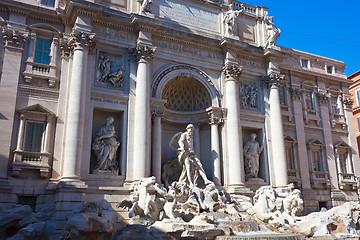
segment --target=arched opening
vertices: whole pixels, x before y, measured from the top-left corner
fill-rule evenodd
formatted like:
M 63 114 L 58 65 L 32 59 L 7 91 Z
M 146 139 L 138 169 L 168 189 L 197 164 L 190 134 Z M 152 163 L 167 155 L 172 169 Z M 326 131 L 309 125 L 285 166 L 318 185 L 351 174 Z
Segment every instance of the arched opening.
M 202 111 L 211 106 L 211 99 L 210 95 L 204 85 L 199 81 L 192 77 L 184 76 L 177 76 L 169 81 L 166 85 L 164 89 L 162 94 L 162 98 L 167 100 L 167 103 L 165 104 L 165 108 L 173 111 L 184 112 L 191 112 Z

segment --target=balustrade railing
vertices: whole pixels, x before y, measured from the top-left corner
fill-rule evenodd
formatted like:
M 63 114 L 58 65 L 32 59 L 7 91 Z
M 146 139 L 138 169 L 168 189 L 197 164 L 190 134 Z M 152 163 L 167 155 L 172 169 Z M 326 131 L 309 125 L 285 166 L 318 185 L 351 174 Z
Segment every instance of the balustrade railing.
M 241 10 L 243 7 L 243 11 L 248 13 L 251 14 L 256 15 L 256 10 L 257 8 L 253 6 L 243 3 L 236 1 L 232 1 L 233 7 L 234 5 L 234 10 Z

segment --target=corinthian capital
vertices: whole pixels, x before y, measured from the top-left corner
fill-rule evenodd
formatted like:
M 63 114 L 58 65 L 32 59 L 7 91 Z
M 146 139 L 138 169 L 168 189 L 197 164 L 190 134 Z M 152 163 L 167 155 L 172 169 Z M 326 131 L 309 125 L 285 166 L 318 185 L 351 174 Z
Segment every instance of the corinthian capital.
M 224 75 L 226 79 L 224 80 L 234 79 L 236 80 L 241 74 L 242 68 L 237 65 L 238 64 L 226 63 L 222 70 Z
M 270 74 L 264 77 L 263 80 L 264 83 L 269 86 L 275 86 L 280 87 L 285 85 L 285 75 L 280 74 L 276 73 L 270 73 Z
M 7 47 L 13 47 L 15 48 L 24 49 L 26 42 L 28 39 L 28 34 L 19 32 L 20 31 L 15 30 L 3 29 L 2 33 L 4 41 L 4 46 Z
M 343 100 L 343 104 L 345 105 L 345 109 L 347 110 L 351 110 L 354 102 L 354 100 L 350 98 L 344 97 Z
M 95 34 L 91 34 L 82 32 L 73 32 L 70 38 L 69 44 L 72 49 L 81 48 L 86 48 L 86 49 L 90 50 L 95 47 L 95 41 L 94 43 Z
M 130 56 L 135 58 L 137 60 L 142 60 L 140 59 L 147 60 L 151 60 L 156 49 L 150 46 L 141 45 L 137 44 L 135 48 L 130 49 L 129 52 Z

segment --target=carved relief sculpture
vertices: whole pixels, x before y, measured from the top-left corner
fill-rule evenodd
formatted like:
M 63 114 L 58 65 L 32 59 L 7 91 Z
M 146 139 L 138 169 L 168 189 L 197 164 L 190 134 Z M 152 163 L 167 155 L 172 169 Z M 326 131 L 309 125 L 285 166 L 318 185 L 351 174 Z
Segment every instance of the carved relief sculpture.
M 108 86 L 118 87 L 122 87 L 122 84 L 124 80 L 124 72 L 122 67 L 119 68 L 115 67 L 110 57 L 105 56 L 101 55 L 99 58 L 97 68 L 97 82 L 106 84 Z
M 259 157 L 263 149 L 264 145 L 264 144 L 260 147 L 259 143 L 255 140 L 257 136 L 254 132 L 250 134 L 251 139 L 245 144 L 244 148 L 245 176 L 246 180 L 248 180 L 252 178 L 258 178 L 259 164 Z
M 198 179 L 200 175 L 204 181 L 205 185 L 212 183 L 208 179 L 200 161 L 196 154 L 194 150 L 194 141 L 193 139 L 194 125 L 190 124 L 186 127 L 186 132 L 183 133 L 179 132 L 171 139 L 170 146 L 172 149 L 177 150 L 178 156 L 178 161 L 182 167 L 182 171 L 178 182 L 183 182 L 189 184 L 191 188 L 193 186 L 198 186 Z M 177 144 L 178 148 L 175 147 Z
M 275 46 L 277 38 L 280 37 L 281 30 L 275 26 L 275 25 L 273 22 L 273 17 L 269 17 L 268 15 L 266 16 L 265 17 L 265 21 L 267 25 L 266 27 L 267 31 L 267 38 L 265 46 L 265 48 L 270 48 L 273 46 Z
M 236 34 L 235 30 L 236 28 L 236 19 L 239 15 L 239 14 L 243 12 L 244 6 L 243 8 L 243 4 L 241 4 L 241 10 L 234 10 L 234 7 L 232 3 L 229 7 L 228 11 L 224 13 L 224 17 L 223 21 L 225 30 L 225 35 L 228 36 L 232 36 Z
M 114 117 L 108 117 L 106 123 L 100 130 L 97 134 L 94 141 L 92 145 L 92 149 L 93 149 L 97 158 L 98 162 L 96 169 L 97 170 L 117 171 L 119 169 L 119 165 L 116 159 L 116 153 L 118 148 L 120 144 L 117 140 L 115 133 L 115 127 L 112 125 L 114 121 Z
M 256 108 L 257 102 L 257 88 L 255 84 L 253 85 L 247 84 L 243 84 L 242 89 L 241 104 L 245 107 Z

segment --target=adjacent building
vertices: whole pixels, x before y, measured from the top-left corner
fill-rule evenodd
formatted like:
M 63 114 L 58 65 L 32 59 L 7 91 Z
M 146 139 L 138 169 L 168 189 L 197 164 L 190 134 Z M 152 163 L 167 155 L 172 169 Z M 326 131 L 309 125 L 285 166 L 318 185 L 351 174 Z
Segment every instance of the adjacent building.
M 276 45 L 276 40 L 280 33 L 266 7 L 257 7 L 231 0 L 142 0 L 5 0 L 0 3 L 1 44 L 0 49 L 0 207 L 15 203 L 31 205 L 35 209 L 44 204 L 53 204 L 59 230 L 64 226 L 66 213 L 85 202 L 105 199 L 114 204 L 128 196 L 130 184 L 148 176 L 155 176 L 160 183 L 179 173 L 175 152 L 168 145 L 177 132 L 184 131 L 188 123 L 194 124 L 194 147 L 201 161 L 208 178 L 234 195 L 252 195 L 259 186 L 270 184 L 281 189 L 291 182 L 302 191 L 306 212 L 358 199 L 356 179 L 360 174 L 360 167 L 349 88 L 352 83 L 344 74 L 345 64 L 340 61 Z M 257 135 L 256 139 L 262 151 L 258 152 L 259 166 L 257 170 L 258 177 L 247 178 L 244 151 L 244 147 L 253 133 Z M 113 162 L 109 165 L 99 165 L 104 154 L 98 144 L 107 131 L 111 136 Z
M 348 79 L 352 81 L 353 82 L 350 87 L 349 89 L 351 96 L 353 100 L 353 116 L 356 134 L 358 149 L 360 149 L 360 90 L 360 71 L 357 72 L 349 76 Z

